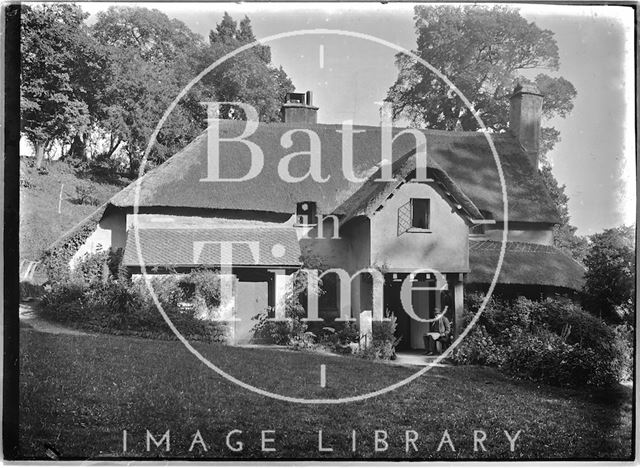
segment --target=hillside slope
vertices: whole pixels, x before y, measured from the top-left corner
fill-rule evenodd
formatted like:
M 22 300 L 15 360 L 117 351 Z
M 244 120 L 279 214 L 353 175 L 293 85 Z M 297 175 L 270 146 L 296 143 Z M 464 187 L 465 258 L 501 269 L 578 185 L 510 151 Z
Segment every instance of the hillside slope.
M 49 173 L 42 174 L 29 164 L 31 159 L 22 159 L 20 173 L 20 260 L 37 260 L 45 249 L 59 237 L 95 210 L 98 206 L 106 201 L 130 182 L 126 179 L 116 177 L 108 182 L 95 180 L 75 169 L 65 162 L 50 162 L 47 168 Z

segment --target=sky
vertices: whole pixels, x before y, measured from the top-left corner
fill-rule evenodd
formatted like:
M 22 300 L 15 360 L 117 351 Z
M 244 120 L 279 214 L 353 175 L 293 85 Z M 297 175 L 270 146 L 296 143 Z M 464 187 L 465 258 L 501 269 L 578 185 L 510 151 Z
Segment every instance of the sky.
M 526 19 L 554 32 L 560 52 L 559 72 L 539 71 L 568 79 L 577 89 L 573 112 L 566 118 L 558 118 L 542 124 L 555 126 L 561 132 L 561 141 L 548 155 L 555 177 L 566 187 L 572 224 L 578 227 L 578 234 L 587 235 L 612 227 L 635 222 L 636 212 L 635 189 L 635 151 L 633 33 L 633 8 L 614 6 L 557 5 L 514 5 Z M 225 10 L 238 21 L 245 15 L 249 16 L 256 37 L 271 47 L 273 64 L 283 66 L 299 92 L 312 89 L 320 123 L 339 123 L 349 119 L 358 124 L 379 125 L 379 104 L 398 75 L 393 59 L 397 49 L 364 38 L 335 34 L 310 35 L 293 33 L 302 30 L 332 29 L 371 36 L 408 50 L 414 49 L 416 38 L 413 20 L 413 4 L 348 3 L 291 4 L 213 3 L 140 3 L 136 5 L 157 9 L 187 24 L 193 31 L 206 37 L 221 19 Z M 89 23 L 95 22 L 95 13 L 109 7 L 109 3 L 82 3 L 82 8 L 90 14 Z M 288 36 L 268 40 L 267 37 L 288 32 Z

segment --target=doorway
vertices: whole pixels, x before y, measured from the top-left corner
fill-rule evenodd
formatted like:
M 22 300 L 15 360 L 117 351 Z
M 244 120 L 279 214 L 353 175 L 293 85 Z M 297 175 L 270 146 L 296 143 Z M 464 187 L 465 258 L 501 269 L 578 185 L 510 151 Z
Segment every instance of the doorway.
M 425 350 L 423 337 L 429 330 L 430 323 L 416 321 L 405 311 L 401 301 L 401 287 L 408 274 L 404 273 L 391 273 L 385 275 L 384 300 L 385 308 L 392 312 L 397 320 L 397 325 L 395 335 L 400 340 L 396 348 L 398 351 L 419 350 Z M 436 305 L 436 290 L 418 290 L 412 289 L 411 296 L 412 306 L 416 315 L 421 319 L 434 318 Z M 435 279 L 424 275 L 416 275 L 411 288 L 427 287 L 434 288 L 436 284 Z

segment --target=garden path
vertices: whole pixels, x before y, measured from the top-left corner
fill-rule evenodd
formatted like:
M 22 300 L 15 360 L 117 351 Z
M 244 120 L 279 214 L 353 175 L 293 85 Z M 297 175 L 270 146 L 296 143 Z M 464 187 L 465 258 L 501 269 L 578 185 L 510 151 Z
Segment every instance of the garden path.
M 34 306 L 35 302 L 24 302 L 19 304 L 19 319 L 22 326 L 26 326 L 40 332 L 54 334 L 60 334 L 80 336 L 81 335 L 91 335 L 91 334 L 52 323 L 41 318 Z

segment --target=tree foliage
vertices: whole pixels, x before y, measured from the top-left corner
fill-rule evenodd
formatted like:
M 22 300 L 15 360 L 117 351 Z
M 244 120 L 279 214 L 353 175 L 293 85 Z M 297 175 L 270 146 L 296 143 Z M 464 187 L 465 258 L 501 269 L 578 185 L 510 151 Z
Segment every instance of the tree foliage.
M 552 32 L 525 20 L 517 10 L 501 6 L 489 8 L 470 6 L 459 7 L 447 6 L 416 6 L 414 19 L 417 36 L 417 49 L 412 51 L 448 77 L 473 105 L 487 127 L 495 131 L 505 130 L 508 126 L 509 98 L 516 83 L 530 81 L 522 75 L 523 70 L 534 69 L 558 70 L 559 64 L 558 48 Z M 417 126 L 448 130 L 453 130 L 460 126 L 465 130 L 473 131 L 479 128 L 474 116 L 459 97 L 453 93 L 443 81 L 407 54 L 400 53 L 395 56 L 400 75 L 389 90 L 387 99 L 391 102 L 395 118 L 404 117 Z M 572 84 L 564 78 L 555 78 L 539 73 L 533 80 L 545 97 L 543 117 L 566 116 L 571 110 L 576 92 Z M 554 133 L 547 130 L 544 137 L 553 137 Z
M 36 151 L 38 168 L 41 164 L 46 150 L 55 140 L 66 144 L 78 135 L 86 132 L 95 120 L 104 83 L 101 71 L 105 64 L 106 57 L 88 34 L 84 21 L 86 15 L 78 6 L 71 4 L 46 4 L 32 6 L 22 5 L 21 34 L 21 129 Z
M 196 73 L 199 65 L 197 59 L 204 45 L 201 37 L 190 31 L 184 23 L 171 19 L 161 12 L 138 7 L 110 7 L 107 11 L 98 13 L 98 20 L 92 28 L 93 35 L 109 54 L 108 82 L 104 95 L 104 115 L 101 123 L 113 142 L 110 146 L 113 151 L 123 142 L 129 161 L 129 169 L 132 176 L 136 174 L 141 160 L 152 133 L 163 114 L 180 91 Z M 185 145 L 204 128 L 204 115 L 197 103 L 197 97 L 190 95 L 180 102 L 160 131 L 150 159 L 158 164 Z
M 565 194 L 566 186 L 559 184 L 553 175 L 551 165 L 544 161 L 539 172 L 550 196 L 558 210 L 562 222 L 554 227 L 554 245 L 582 264 L 587 251 L 588 243 L 587 237 L 576 235 L 577 228 L 570 223 L 570 218 L 568 206 L 569 197 Z
M 292 82 L 282 68 L 276 68 L 271 63 L 271 51 L 269 46 L 258 44 L 228 59 L 217 67 L 203 79 L 203 86 L 213 91 L 217 101 L 249 103 L 255 107 L 261 121 L 270 122 L 281 120 L 280 112 L 286 93 L 294 89 Z M 238 48 L 256 41 L 248 16 L 244 17 L 238 25 L 229 14 L 225 13 L 223 19 L 209 35 L 209 46 L 205 51 L 205 67 Z M 238 109 L 231 106 L 226 106 L 221 109 L 221 118 L 245 119 L 244 115 Z
M 635 314 L 635 226 L 622 226 L 617 228 L 607 229 L 603 232 L 590 236 L 590 245 L 585 260 L 587 271 L 585 277 L 585 287 L 586 301 L 591 312 L 609 321 L 617 321 L 626 320 L 634 324 Z
M 524 19 L 517 10 L 502 6 L 490 8 L 471 6 L 416 6 L 414 15 L 418 46 L 413 52 L 447 76 L 471 103 L 488 129 L 496 132 L 505 131 L 508 127 L 510 97 L 516 83 L 534 82 L 544 96 L 542 118 L 565 117 L 572 111 L 576 91 L 572 84 L 562 77 L 552 77 L 539 72 L 532 81 L 522 75 L 525 70 L 559 70 L 559 51 L 552 32 Z M 400 53 L 395 56 L 399 72 L 397 80 L 389 90 L 387 98 L 392 104 L 394 118 L 406 118 L 415 126 L 447 130 L 479 130 L 478 123 L 471 112 L 457 95 L 453 93 L 443 81 L 410 56 Z M 541 174 L 563 222 L 554 229 L 555 245 L 569 253 L 578 261 L 582 261 L 586 241 L 575 234 L 576 228 L 570 225 L 565 188 L 557 183 L 545 156 L 561 138 L 558 130 L 550 126 L 542 126 L 540 147 Z
M 84 22 L 87 16 L 78 6 L 71 4 L 53 4 L 41 6 L 24 6 L 22 28 L 22 130 L 42 156 L 53 142 L 68 144 L 71 156 L 86 161 L 88 142 L 97 138 L 106 141 L 104 153 L 91 155 L 95 159 L 108 160 L 118 153 L 125 154 L 130 176 L 137 175 L 139 165 L 152 133 L 164 113 L 181 90 L 199 73 L 213 62 L 238 47 L 255 41 L 250 20 L 246 17 L 238 24 L 227 13 L 211 32 L 208 42 L 185 25 L 159 11 L 140 7 L 114 6 L 98 14 L 95 24 L 89 28 Z M 239 101 L 253 105 L 258 110 L 260 121 L 277 121 L 285 93 L 294 87 L 283 69 L 272 66 L 270 47 L 258 45 L 232 58 L 214 70 L 181 99 L 161 128 L 150 156 L 151 164 L 159 164 L 188 144 L 206 125 L 206 113 L 201 101 Z M 224 109 L 221 118 L 243 118 L 242 114 L 230 108 Z

